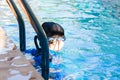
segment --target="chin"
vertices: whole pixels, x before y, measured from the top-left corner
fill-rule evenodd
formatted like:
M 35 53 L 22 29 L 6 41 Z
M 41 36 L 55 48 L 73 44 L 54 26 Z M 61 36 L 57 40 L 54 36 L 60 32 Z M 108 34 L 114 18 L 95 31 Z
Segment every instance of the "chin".
M 55 46 L 49 46 L 49 49 L 56 51 L 60 51 L 62 48 L 62 46 L 58 47 L 59 46 L 53 47 Z
M 53 50 L 57 52 L 61 50 L 55 49 L 57 50 Z

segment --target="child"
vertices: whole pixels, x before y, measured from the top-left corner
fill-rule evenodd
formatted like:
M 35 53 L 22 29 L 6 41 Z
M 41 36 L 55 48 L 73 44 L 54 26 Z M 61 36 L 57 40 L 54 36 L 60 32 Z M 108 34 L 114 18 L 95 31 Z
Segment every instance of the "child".
M 60 79 L 63 75 L 60 74 L 60 70 L 57 68 L 60 68 L 61 58 L 58 56 L 57 55 L 56 51 L 62 50 L 60 49 L 63 47 L 65 39 L 64 30 L 59 24 L 52 22 L 46 22 L 42 24 L 42 26 L 47 36 L 48 40 L 49 52 L 51 61 L 50 64 L 50 78 L 54 79 L 58 79 L 60 80 Z M 35 49 L 30 49 L 25 51 L 25 55 L 27 55 L 27 58 L 29 54 L 31 56 L 29 56 L 30 58 L 29 59 L 31 63 L 37 65 L 35 66 L 40 66 L 41 62 L 41 55 L 36 55 L 40 50 L 39 51 Z M 35 37 L 35 41 L 36 43 L 36 39 Z M 36 47 L 38 47 L 37 45 Z

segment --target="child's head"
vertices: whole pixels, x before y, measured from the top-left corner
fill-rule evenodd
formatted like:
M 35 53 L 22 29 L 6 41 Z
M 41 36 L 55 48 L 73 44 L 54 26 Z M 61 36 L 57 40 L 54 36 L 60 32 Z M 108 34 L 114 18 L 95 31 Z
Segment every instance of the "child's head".
M 47 36 L 49 44 L 49 47 L 51 50 L 58 51 L 63 47 L 65 38 L 64 31 L 64 30 L 59 24 L 52 22 L 46 22 L 42 24 L 42 26 Z

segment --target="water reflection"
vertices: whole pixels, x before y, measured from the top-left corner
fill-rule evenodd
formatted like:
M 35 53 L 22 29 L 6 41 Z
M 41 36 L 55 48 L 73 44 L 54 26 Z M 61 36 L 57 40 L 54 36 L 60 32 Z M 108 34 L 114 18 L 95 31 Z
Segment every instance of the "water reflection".
M 63 79 L 82 80 L 106 80 L 104 79 L 111 80 L 115 80 L 120 79 L 120 75 L 119 77 L 120 72 L 119 63 L 120 58 L 119 60 L 120 54 L 119 56 L 120 48 L 120 37 L 119 39 L 120 33 L 120 23 L 119 21 L 120 17 L 120 13 L 119 8 L 120 8 L 119 4 L 119 0 L 67 0 L 51 0 L 47 1 L 43 0 L 27 0 L 32 7 L 33 10 L 38 19 L 41 24 L 46 21 L 54 21 L 60 24 L 64 27 L 66 36 L 67 36 L 67 40 L 63 49 L 61 53 L 63 57 L 63 64 L 65 64 L 65 69 L 67 76 Z M 18 44 L 18 36 L 16 35 L 18 31 L 18 28 L 16 28 L 17 24 L 16 20 L 5 2 L 4 1 L 0 1 L 0 22 L 0 26 L 4 27 L 5 29 L 9 34 L 14 41 Z M 35 34 L 33 30 L 27 20 L 25 20 L 27 33 L 27 48 L 35 47 L 34 46 L 34 44 L 32 40 Z

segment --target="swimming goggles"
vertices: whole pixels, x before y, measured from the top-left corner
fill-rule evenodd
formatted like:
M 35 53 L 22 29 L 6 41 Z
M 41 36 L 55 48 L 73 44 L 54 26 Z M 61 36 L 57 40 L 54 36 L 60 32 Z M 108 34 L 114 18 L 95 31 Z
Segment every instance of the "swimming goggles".
M 64 37 L 60 37 L 56 38 L 50 37 L 49 36 L 48 41 L 65 41 L 67 39 Z

